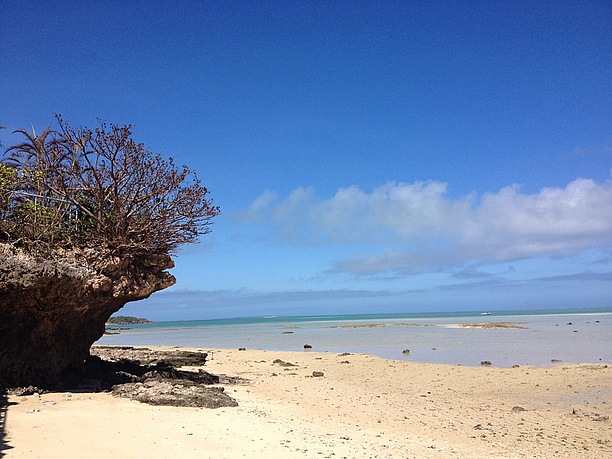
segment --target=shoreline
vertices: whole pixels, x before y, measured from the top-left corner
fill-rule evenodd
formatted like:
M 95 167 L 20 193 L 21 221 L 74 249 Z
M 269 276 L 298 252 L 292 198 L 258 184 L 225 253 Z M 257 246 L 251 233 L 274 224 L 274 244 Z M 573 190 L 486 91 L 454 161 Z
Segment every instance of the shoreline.
M 53 393 L 24 397 L 8 396 L 2 452 L 6 458 L 82 457 L 84 452 L 90 458 L 125 457 L 194 457 L 229 458 L 341 457 L 432 458 L 546 457 L 587 458 L 603 457 L 612 453 L 612 367 L 605 364 L 559 364 L 552 367 L 521 366 L 517 368 L 472 367 L 393 360 L 362 354 L 244 350 L 166 346 L 137 346 L 158 350 L 196 350 L 210 353 L 203 370 L 219 376 L 226 392 L 238 401 L 239 407 L 211 409 L 152 406 L 102 393 Z
M 612 315 L 600 314 L 594 315 L 529 315 L 472 317 L 449 317 L 410 319 L 382 315 L 365 319 L 361 316 L 339 317 L 315 321 L 299 318 L 294 321 L 260 321 L 255 323 L 227 322 L 212 325 L 215 321 L 138 325 L 117 335 L 106 335 L 97 342 L 103 345 L 179 345 L 189 347 L 202 347 L 241 348 L 284 351 L 301 351 L 305 344 L 312 345 L 312 351 L 366 353 L 381 357 L 408 361 L 477 366 L 483 361 L 491 361 L 493 366 L 510 368 L 515 365 L 549 366 L 552 361 L 580 363 L 591 362 L 612 365 Z M 410 350 L 409 354 L 402 353 L 406 349 Z

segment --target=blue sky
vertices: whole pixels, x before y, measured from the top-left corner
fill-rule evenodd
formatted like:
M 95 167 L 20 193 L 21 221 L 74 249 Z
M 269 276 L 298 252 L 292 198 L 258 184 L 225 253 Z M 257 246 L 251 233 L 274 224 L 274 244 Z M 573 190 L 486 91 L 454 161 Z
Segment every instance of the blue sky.
M 94 126 L 98 118 L 118 124 L 134 123 L 135 139 L 194 168 L 222 210 L 210 234 L 176 254 L 176 286 L 125 307 L 121 312 L 161 320 L 285 314 L 291 315 L 612 306 L 612 3 L 603 1 L 513 2 L 205 1 L 0 1 L 0 123 L 8 128 L 0 134 L 4 146 L 15 142 L 11 129 L 48 126 L 57 112 L 72 124 Z

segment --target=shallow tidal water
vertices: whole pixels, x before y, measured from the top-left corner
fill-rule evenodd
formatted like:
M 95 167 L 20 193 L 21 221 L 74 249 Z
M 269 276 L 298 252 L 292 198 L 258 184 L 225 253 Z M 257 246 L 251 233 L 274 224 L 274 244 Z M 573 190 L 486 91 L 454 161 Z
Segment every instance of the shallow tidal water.
M 203 349 L 236 348 L 310 352 L 304 349 L 305 344 L 312 346 L 311 351 L 341 353 L 345 352 L 369 354 L 385 358 L 411 361 L 478 366 L 485 360 L 498 367 L 510 367 L 514 365 L 547 366 L 560 363 L 597 363 L 612 364 L 612 309 L 595 310 L 494 312 L 484 316 L 479 313 L 427 314 L 394 314 L 337 316 L 248 318 L 202 321 L 166 322 L 124 326 L 129 329 L 114 329 L 115 334 L 103 336 L 97 343 L 103 345 L 162 346 L 183 346 Z M 461 324 L 495 323 L 509 322 L 520 328 L 465 328 Z

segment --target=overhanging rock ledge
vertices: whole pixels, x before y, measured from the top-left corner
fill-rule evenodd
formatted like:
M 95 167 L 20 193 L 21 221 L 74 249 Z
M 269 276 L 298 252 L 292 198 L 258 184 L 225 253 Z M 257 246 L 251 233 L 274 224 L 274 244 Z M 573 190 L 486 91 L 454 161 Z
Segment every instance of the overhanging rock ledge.
M 0 243 L 0 382 L 7 386 L 23 386 L 30 385 L 48 388 L 62 388 L 62 371 L 72 366 L 80 366 L 88 356 L 91 345 L 103 335 L 107 319 L 128 302 L 143 299 L 174 284 L 176 278 L 166 271 L 175 265 L 169 255 L 119 256 L 104 248 L 63 250 L 43 256 L 34 256 L 9 244 Z

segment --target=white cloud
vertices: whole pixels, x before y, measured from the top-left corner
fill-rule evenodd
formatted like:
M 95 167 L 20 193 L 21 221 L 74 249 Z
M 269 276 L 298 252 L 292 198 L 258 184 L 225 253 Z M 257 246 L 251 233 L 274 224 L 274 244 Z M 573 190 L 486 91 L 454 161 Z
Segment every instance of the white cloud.
M 254 223 L 260 220 L 262 216 L 277 198 L 276 194 L 268 190 L 266 190 L 255 199 L 247 211 L 241 212 L 234 215 L 235 218 L 242 223 Z
M 478 208 L 474 210 L 473 220 L 479 231 L 478 238 L 474 239 L 474 234 L 464 235 L 460 242 L 464 244 L 476 244 L 480 241 L 484 241 L 484 247 L 492 247 L 488 256 L 498 259 L 511 259 L 535 256 L 564 254 L 580 249 L 604 246 L 612 244 L 612 180 L 599 184 L 587 179 L 577 179 L 563 188 L 544 188 L 538 193 L 530 195 L 520 193 L 519 187 L 514 186 L 505 188 L 494 194 L 488 193 L 484 195 Z
M 273 204 L 271 194 L 267 192 L 254 201 L 249 213 L 270 224 L 274 233 L 287 242 L 312 245 L 331 244 L 366 244 L 380 248 L 380 254 L 366 257 L 357 256 L 339 263 L 337 269 L 365 273 L 392 271 L 417 272 L 473 259 L 504 261 L 551 255 L 565 255 L 582 249 L 612 246 L 612 180 L 597 184 L 594 180 L 578 178 L 563 188 L 544 188 L 533 194 L 522 193 L 519 186 L 513 185 L 478 196 L 472 194 L 453 199 L 447 196 L 447 184 L 439 182 L 389 183 L 368 193 L 355 186 L 338 190 L 330 199 L 317 199 L 313 188 L 297 188 L 284 200 Z

